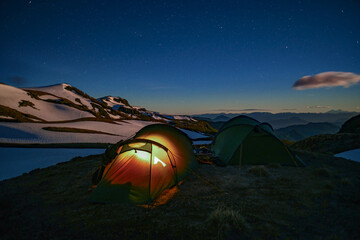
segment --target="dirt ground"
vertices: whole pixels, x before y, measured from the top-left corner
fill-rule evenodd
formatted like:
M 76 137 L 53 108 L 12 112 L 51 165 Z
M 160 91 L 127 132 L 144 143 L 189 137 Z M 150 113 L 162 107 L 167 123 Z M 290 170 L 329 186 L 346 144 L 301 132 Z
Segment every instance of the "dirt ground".
M 308 163 L 308 167 L 286 167 L 273 164 L 265 166 L 246 166 L 241 169 L 231 166 L 223 167 L 201 164 L 195 175 L 193 172 L 179 187 L 175 195 L 165 204 L 152 209 L 132 205 L 114 204 L 96 204 L 88 202 L 91 186 L 91 176 L 101 161 L 100 155 L 77 158 L 48 168 L 35 170 L 19 177 L 0 182 L 0 239 L 188 239 L 347 239 L 360 239 L 360 164 L 328 155 L 298 152 L 299 156 Z

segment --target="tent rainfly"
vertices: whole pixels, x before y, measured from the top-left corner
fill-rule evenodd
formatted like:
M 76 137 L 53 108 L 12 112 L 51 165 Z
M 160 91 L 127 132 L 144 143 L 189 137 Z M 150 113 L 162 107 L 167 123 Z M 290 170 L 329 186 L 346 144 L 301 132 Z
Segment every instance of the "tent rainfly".
M 137 204 L 149 204 L 161 194 L 165 190 L 175 185 L 182 180 L 194 169 L 198 166 L 193 150 L 191 141 L 186 134 L 172 126 L 161 124 L 153 124 L 143 128 L 131 139 L 123 142 L 117 150 L 117 155 L 105 168 L 101 180 L 90 196 L 90 201 L 96 202 L 113 203 L 122 203 L 131 202 Z
M 262 165 L 272 163 L 277 163 L 285 165 L 298 166 L 302 166 L 304 165 L 300 159 L 291 152 L 275 134 L 271 125 L 267 123 L 262 123 L 252 118 L 242 115 L 231 119 L 220 128 L 217 135 L 212 143 L 211 147 L 217 157 L 227 165 L 250 165 Z

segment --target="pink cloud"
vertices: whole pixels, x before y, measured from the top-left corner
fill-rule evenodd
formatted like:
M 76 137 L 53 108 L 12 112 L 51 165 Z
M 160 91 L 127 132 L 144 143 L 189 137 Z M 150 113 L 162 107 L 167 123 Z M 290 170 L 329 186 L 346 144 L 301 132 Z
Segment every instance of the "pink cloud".
M 293 88 L 297 90 L 302 90 L 307 89 L 327 87 L 329 88 L 332 87 L 336 87 L 340 86 L 345 87 L 349 87 L 356 84 L 360 81 L 360 75 L 348 72 L 322 72 L 324 73 L 320 73 L 313 76 L 305 76 L 301 78 L 294 83 Z

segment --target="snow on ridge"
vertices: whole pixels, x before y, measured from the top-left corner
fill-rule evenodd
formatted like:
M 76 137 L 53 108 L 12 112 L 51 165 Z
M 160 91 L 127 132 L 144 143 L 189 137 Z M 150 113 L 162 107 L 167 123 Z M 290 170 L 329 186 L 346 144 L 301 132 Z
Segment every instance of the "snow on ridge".
M 194 140 L 198 139 L 207 138 L 208 136 L 202 133 L 197 132 L 185 129 L 177 128 L 189 136 L 190 139 Z
M 20 112 L 33 115 L 41 119 L 48 121 L 56 121 L 71 120 L 86 117 L 93 117 L 93 115 L 87 112 L 81 111 L 77 109 L 64 105 L 50 103 L 45 101 L 39 100 L 33 98 L 24 90 L 14 87 L 7 85 L 0 85 L 0 104 L 5 106 L 16 110 Z M 33 107 L 29 106 L 19 106 L 20 102 L 23 102 L 26 101 L 34 104 Z
M 53 95 L 42 95 L 38 97 L 41 99 L 44 100 L 61 100 L 59 98 Z
M 162 115 L 165 117 L 172 120 L 183 120 L 194 121 L 196 122 L 197 120 L 185 115 Z
M 119 97 L 108 96 L 104 96 L 106 97 L 98 98 L 98 100 L 104 103 L 109 107 L 117 111 L 121 111 L 120 108 L 126 108 L 131 109 L 132 107 L 127 106 L 123 99 Z
M 47 86 L 42 87 L 22 88 L 25 90 L 34 90 L 44 92 L 63 98 L 70 100 L 72 102 L 77 105 L 84 105 L 89 109 L 93 109 L 93 108 L 91 104 L 91 100 L 84 97 L 71 90 L 67 90 L 66 87 L 72 87 L 71 85 L 64 83 L 60 83 L 62 84 L 58 84 Z M 80 101 L 81 103 L 78 102 Z
M 144 107 L 129 105 L 126 99 L 120 97 L 108 96 L 97 99 L 105 104 L 101 106 L 95 101 L 94 103 L 92 98 L 82 94 L 77 89 L 66 83 L 52 85 L 41 87 L 17 88 L 4 84 L 0 85 L 0 104 L 14 109 L 21 112 L 33 115 L 43 120 L 50 121 L 74 120 L 79 118 L 94 117 L 88 110 L 81 110 L 85 107 L 93 112 L 98 113 L 102 110 L 106 111 L 112 119 L 121 119 L 124 114 L 130 118 L 135 119 L 140 119 L 146 116 L 150 117 L 152 119 L 144 118 L 153 121 L 161 121 L 172 122 L 173 120 L 184 121 L 197 121 L 189 116 L 175 115 L 163 115 L 158 112 L 146 110 Z M 62 103 L 61 99 L 66 99 L 76 105 L 82 107 L 79 109 Z M 43 92 L 36 98 L 34 98 L 27 92 L 31 90 Z M 19 107 L 19 103 L 24 100 L 35 104 L 32 106 L 28 103 L 21 107 Z M 110 108 L 123 113 L 119 115 L 110 110 Z
M 4 116 L 0 115 L 0 119 L 9 119 L 13 120 L 15 118 L 8 116 Z

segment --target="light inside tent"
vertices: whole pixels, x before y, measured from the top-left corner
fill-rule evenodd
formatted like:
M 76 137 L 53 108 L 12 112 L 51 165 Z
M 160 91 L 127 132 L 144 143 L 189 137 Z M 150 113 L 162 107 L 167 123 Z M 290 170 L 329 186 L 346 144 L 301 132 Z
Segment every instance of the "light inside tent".
M 154 159 L 154 165 L 158 164 L 158 163 L 162 164 L 163 168 L 164 167 L 167 165 L 165 163 L 155 156 Z
M 145 146 L 146 143 L 144 142 L 136 142 L 128 144 L 130 147 L 135 148 L 140 148 L 144 146 Z
M 135 149 L 133 150 L 135 154 L 138 158 L 138 159 L 146 162 L 150 162 L 150 158 L 151 154 L 148 152 L 140 150 Z

